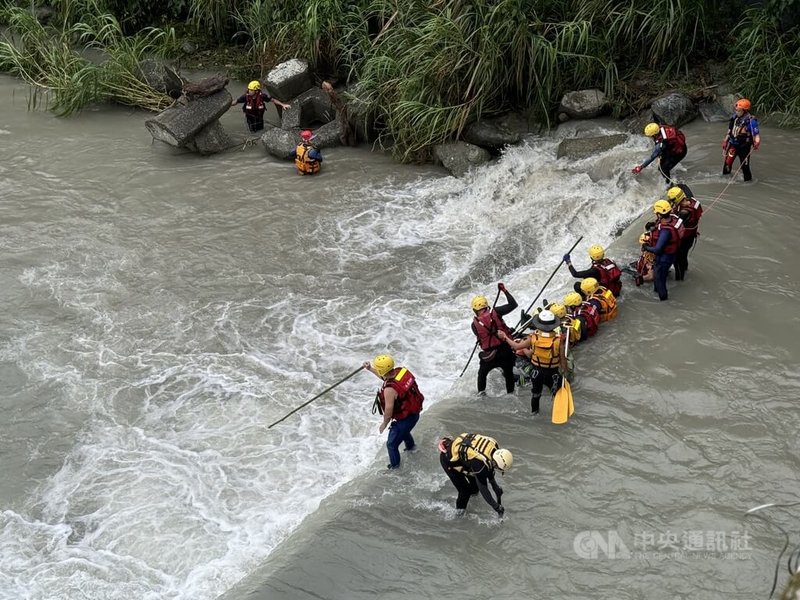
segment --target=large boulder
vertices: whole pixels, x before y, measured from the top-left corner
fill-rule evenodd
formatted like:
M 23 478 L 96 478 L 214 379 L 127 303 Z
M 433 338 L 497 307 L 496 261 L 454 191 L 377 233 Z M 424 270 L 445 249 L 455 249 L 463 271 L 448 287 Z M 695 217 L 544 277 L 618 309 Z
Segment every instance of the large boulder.
M 313 140 L 313 145 L 319 149 L 341 146 L 340 125 L 338 118 L 337 118 L 316 129 L 312 130 L 314 135 Z
M 436 145 L 434 149 L 434 154 L 437 160 L 449 171 L 457 177 L 466 174 L 473 167 L 479 166 L 489 161 L 491 157 L 488 151 L 478 146 L 461 141 L 456 142 Z
M 304 128 L 312 128 L 316 125 L 330 123 L 337 115 L 331 104 L 329 96 L 320 88 L 312 87 L 291 100 L 290 108 L 284 110 L 281 123 L 282 129 L 293 130 Z
M 357 99 L 353 99 L 347 104 L 348 110 L 348 120 L 355 133 L 357 140 L 362 142 L 371 143 L 375 142 L 379 136 L 379 132 L 376 126 L 376 121 L 375 114 L 369 109 L 367 104 Z
M 277 158 L 285 160 L 289 159 L 300 142 L 299 134 L 265 123 L 265 127 L 264 132 L 261 136 L 261 141 L 268 153 Z
M 154 138 L 176 147 L 184 147 L 206 126 L 218 120 L 230 107 L 232 100 L 230 93 L 225 89 L 208 96 L 189 101 L 184 97 L 157 115 L 146 120 L 145 126 Z
M 589 157 L 608 150 L 626 142 L 628 138 L 628 134 L 612 134 L 614 135 L 578 138 L 569 138 L 562 140 L 558 147 L 557 154 L 557 158 L 567 157 L 571 160 L 577 160 Z
M 486 148 L 493 154 L 497 154 L 506 146 L 519 143 L 521 139 L 521 135 L 519 131 L 514 131 L 504 126 L 501 121 L 494 119 L 474 121 L 464 129 L 462 136 L 466 142 Z
M 217 120 L 209 124 L 198 132 L 193 139 L 193 140 L 187 143 L 186 147 L 202 155 L 208 155 L 217 153 L 229 149 L 232 145 L 232 141 L 221 123 Z
M 562 115 L 572 119 L 589 119 L 597 117 L 604 113 L 609 108 L 609 104 L 604 93 L 597 89 L 584 90 L 569 92 L 563 96 L 558 110 L 559 114 L 559 120 L 563 122 L 568 119 L 563 118 Z
M 161 62 L 153 59 L 145 59 L 139 63 L 139 78 L 149 86 L 157 91 L 168 95 L 174 98 L 178 98 L 181 94 L 184 81 L 175 70 Z
M 698 113 L 698 109 L 690 98 L 680 93 L 674 92 L 665 95 L 655 100 L 650 107 L 655 121 L 661 124 L 667 124 L 679 127 L 688 123 L 695 119 Z
M 704 121 L 709 122 L 716 122 L 727 121 L 730 117 L 730 112 L 723 109 L 718 102 L 703 102 L 698 105 L 699 112 Z
M 265 83 L 265 87 L 269 95 L 286 103 L 313 87 L 313 83 L 308 63 L 299 59 L 291 59 L 276 66 L 268 73 Z

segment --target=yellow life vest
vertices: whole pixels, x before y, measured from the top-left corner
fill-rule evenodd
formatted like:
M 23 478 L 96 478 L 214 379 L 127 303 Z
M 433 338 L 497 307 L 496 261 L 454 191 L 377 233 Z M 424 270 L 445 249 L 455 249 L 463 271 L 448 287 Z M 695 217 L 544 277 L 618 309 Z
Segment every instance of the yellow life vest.
M 616 299 L 611 291 L 604 287 L 598 287 L 594 294 L 590 297 L 599 301 L 600 305 L 599 314 L 600 312 L 600 323 L 614 319 L 617 315 L 617 303 Z
M 560 330 L 556 329 L 552 332 L 543 332 L 538 330 L 534 330 L 530 337 L 530 344 L 532 351 L 530 359 L 532 364 L 536 367 L 541 368 L 555 368 L 559 366 L 560 348 Z
M 311 158 L 308 154 L 312 147 L 301 143 L 302 144 L 297 145 L 295 152 L 295 163 L 296 167 L 301 174 L 314 174 L 320 171 L 320 162 Z
M 569 331 L 570 339 L 570 345 L 580 341 L 581 335 L 581 321 L 572 317 L 568 315 L 561 318 L 561 326 L 565 328 Z
M 463 465 L 474 459 L 478 459 L 489 468 L 493 467 L 491 460 L 494 452 L 498 447 L 496 440 L 490 437 L 477 434 L 462 433 L 452 441 L 450 453 L 450 462 L 460 462 L 462 466 L 453 467 L 457 470 L 469 474 L 475 474 L 475 472 L 468 471 Z

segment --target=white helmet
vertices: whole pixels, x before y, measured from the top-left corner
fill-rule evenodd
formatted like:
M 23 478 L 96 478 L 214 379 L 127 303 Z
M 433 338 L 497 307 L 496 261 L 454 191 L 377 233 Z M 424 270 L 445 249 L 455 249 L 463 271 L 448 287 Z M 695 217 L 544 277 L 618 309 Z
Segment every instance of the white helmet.
M 511 452 L 506 449 L 501 448 L 496 450 L 493 454 L 492 458 L 496 466 L 496 468 L 503 472 L 511 467 L 513 463 L 513 457 Z

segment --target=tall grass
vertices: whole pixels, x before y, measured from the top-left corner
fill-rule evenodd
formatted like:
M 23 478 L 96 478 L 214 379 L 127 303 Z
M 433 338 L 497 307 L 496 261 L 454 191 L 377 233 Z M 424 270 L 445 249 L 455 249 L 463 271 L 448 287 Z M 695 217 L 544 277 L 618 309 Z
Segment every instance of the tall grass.
M 735 63 L 734 72 L 734 84 L 753 102 L 754 110 L 769 111 L 774 110 L 786 113 L 785 124 L 800 125 L 800 25 L 787 30 L 783 29 L 778 18 L 764 11 L 752 9 L 746 12 L 744 19 L 734 33 L 736 41 L 733 53 Z
M 621 111 L 633 101 L 628 83 L 642 68 L 668 77 L 688 71 L 697 61 L 712 57 L 726 59 L 732 26 L 730 20 L 745 15 L 734 33 L 737 83 L 763 108 L 799 110 L 798 31 L 785 32 L 762 10 L 739 12 L 737 0 L 302 0 L 52 0 L 62 13 L 63 31 L 43 30 L 16 13 L 19 41 L 0 46 L 0 68 L 15 71 L 35 85 L 52 90 L 62 113 L 75 112 L 88 101 L 110 99 L 156 108 L 167 102 L 139 80 L 137 66 L 142 57 L 163 47 L 172 37 L 162 29 L 145 29 L 128 38 L 122 34 L 133 23 L 185 16 L 189 23 L 217 40 L 246 37 L 254 63 L 265 72 L 275 63 L 291 57 L 306 58 L 321 76 L 336 76 L 356 82 L 349 93 L 363 111 L 385 124 L 380 140 L 404 160 L 425 160 L 434 144 L 457 138 L 472 120 L 514 108 L 525 109 L 548 122 L 565 91 L 600 86 Z M 70 49 L 74 42 L 100 47 L 107 58 L 101 66 L 89 65 Z M 117 19 L 104 14 L 116 10 Z
M 62 116 L 73 114 L 94 103 L 112 101 L 158 111 L 173 101 L 168 96 L 153 89 L 143 81 L 139 67 L 141 60 L 163 51 L 174 35 L 171 31 L 147 29 L 134 36 L 125 36 L 117 20 L 111 15 L 96 15 L 92 23 L 77 23 L 67 28 L 59 30 L 43 27 L 27 9 L 12 8 L 7 11 L 10 28 L 16 37 L 0 42 L 0 70 L 19 76 L 32 86 L 35 103 L 44 95 L 51 110 Z M 98 65 L 83 57 L 72 45 L 76 40 L 83 48 L 92 47 L 99 49 L 104 60 Z

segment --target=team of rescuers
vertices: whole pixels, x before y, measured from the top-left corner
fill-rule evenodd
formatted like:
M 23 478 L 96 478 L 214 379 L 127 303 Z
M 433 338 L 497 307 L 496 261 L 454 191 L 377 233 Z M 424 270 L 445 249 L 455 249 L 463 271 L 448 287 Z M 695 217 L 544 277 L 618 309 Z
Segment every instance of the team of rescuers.
M 722 144 L 724 158 L 723 175 L 730 174 L 734 162 L 738 157 L 744 181 L 751 181 L 750 156 L 753 150 L 758 150 L 761 142 L 758 121 L 750 112 L 752 106 L 748 99 L 742 98 L 736 102 L 728 126 L 728 130 Z M 688 149 L 684 133 L 675 126 L 650 122 L 644 128 L 644 135 L 652 139 L 654 146 L 650 156 L 632 169 L 632 174 L 638 174 L 658 158 L 659 171 L 670 187 L 674 185 L 670 172 L 687 155 Z M 232 102 L 231 106 L 243 103 L 243 110 L 249 131 L 256 132 L 264 129 L 264 115 L 268 101 L 275 104 L 279 111 L 291 106 L 262 91 L 259 80 L 253 80 L 248 85 L 245 93 Z M 300 132 L 300 142 L 290 157 L 294 159 L 298 173 L 302 175 L 313 175 L 320 171 L 322 156 L 319 150 L 311 144 L 313 132 L 307 128 Z M 343 124 L 343 131 L 340 137 L 345 146 L 351 144 L 352 132 L 344 131 L 347 123 L 346 107 L 334 92 L 331 84 L 327 81 L 322 83 L 322 89 L 328 93 Z
M 519 326 L 513 331 L 502 319 L 517 308 L 517 301 L 501 282 L 497 292 L 505 294 L 506 304 L 490 306 L 487 297 L 479 294 L 470 300 L 473 317 L 471 328 L 481 349 L 477 383 L 478 395 L 485 395 L 488 373 L 497 368 L 502 370 L 507 393 L 514 392 L 517 381 L 515 367 L 522 372 L 521 383 L 529 379 L 531 386 L 531 412 L 537 416 L 545 385 L 554 397 L 564 377 L 568 379 L 572 368 L 565 349 L 595 336 L 601 323 L 613 320 L 617 315 L 617 298 L 622 291 L 621 270 L 606 254 L 603 247 L 596 244 L 587 249 L 591 264 L 585 270 L 576 270 L 568 253 L 562 257 L 572 276 L 580 279 L 559 303 L 552 303 L 530 315 L 524 313 Z M 642 256 L 628 268 L 636 285 L 651 281 L 661 301 L 668 300 L 667 274 L 674 265 L 676 282 L 684 280 L 688 267 L 688 255 L 699 234 L 698 225 L 704 209 L 686 184 L 674 184 L 668 188 L 665 199 L 659 199 L 653 204 L 654 220 L 647 222 L 639 240 Z M 501 502 L 503 490 L 494 477 L 497 470 L 503 473 L 513 465 L 513 455 L 493 438 L 482 434 L 465 432 L 455 437 L 441 437 L 438 442 L 440 464 L 457 491 L 456 509 L 463 514 L 471 497 L 478 494 L 502 517 L 505 510 Z M 390 429 L 387 444 L 390 470 L 400 467 L 400 444 L 409 453 L 417 448 L 411 432 L 418 422 L 424 399 L 413 374 L 405 367 L 396 366 L 392 355 L 382 354 L 361 365 L 382 381 L 373 405 L 373 412 L 382 415 L 379 432 Z M 734 158 L 739 157 L 745 180 L 750 180 L 749 161 L 750 151 L 760 146 L 757 121 L 749 114 L 750 102 L 744 99 L 738 101 L 723 146 L 725 150 L 724 174 L 729 174 Z M 686 154 L 685 138 L 677 129 L 650 123 L 645 128 L 645 135 L 653 137 L 656 147 L 650 159 L 635 169 L 636 174 L 660 155 L 662 173 L 670 183 L 669 172 Z

